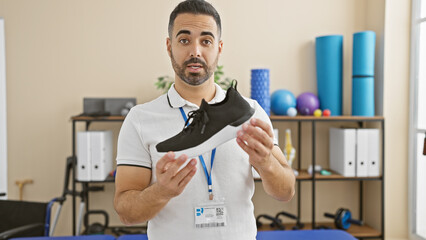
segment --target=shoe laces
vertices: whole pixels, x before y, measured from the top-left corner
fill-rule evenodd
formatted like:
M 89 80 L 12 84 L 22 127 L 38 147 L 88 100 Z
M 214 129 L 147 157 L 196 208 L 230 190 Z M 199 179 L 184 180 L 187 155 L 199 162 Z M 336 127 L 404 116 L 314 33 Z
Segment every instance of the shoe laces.
M 189 112 L 188 114 L 188 118 L 185 123 L 185 126 L 183 130 L 184 132 L 191 131 L 193 130 L 195 126 L 202 124 L 201 130 L 201 134 L 203 134 L 204 133 L 206 124 L 209 122 L 209 118 L 206 111 L 202 109 L 197 109 L 199 110 L 194 110 Z M 188 124 L 191 119 L 193 120 L 189 126 Z

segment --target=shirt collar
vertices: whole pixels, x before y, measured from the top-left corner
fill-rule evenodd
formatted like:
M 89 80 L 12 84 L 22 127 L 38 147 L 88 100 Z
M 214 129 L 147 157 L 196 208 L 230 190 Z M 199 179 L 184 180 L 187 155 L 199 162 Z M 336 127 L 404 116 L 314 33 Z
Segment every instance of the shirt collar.
M 179 108 L 185 106 L 185 105 L 190 106 L 194 106 L 198 107 L 197 105 L 188 101 L 181 97 L 174 87 L 174 82 L 167 93 L 167 97 L 169 104 L 172 108 Z M 212 104 L 217 103 L 223 101 L 226 95 L 226 91 L 221 88 L 218 84 L 214 83 L 216 89 L 214 98 L 209 102 L 207 103 Z

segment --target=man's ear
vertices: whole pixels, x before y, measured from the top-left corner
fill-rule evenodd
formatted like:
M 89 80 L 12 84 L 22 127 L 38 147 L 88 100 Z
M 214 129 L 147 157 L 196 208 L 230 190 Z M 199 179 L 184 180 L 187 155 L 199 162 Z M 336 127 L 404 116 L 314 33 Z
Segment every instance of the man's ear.
M 222 52 L 223 46 L 223 41 L 221 40 L 219 41 L 218 50 L 219 54 L 223 53 Z
M 167 51 L 170 58 L 171 56 L 171 39 L 168 37 L 167 37 L 166 41 Z

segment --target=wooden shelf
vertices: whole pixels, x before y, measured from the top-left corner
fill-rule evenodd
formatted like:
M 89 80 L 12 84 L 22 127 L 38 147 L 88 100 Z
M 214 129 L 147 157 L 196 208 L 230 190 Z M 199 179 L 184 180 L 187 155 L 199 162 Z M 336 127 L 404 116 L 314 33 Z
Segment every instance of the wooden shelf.
M 315 176 L 315 180 L 318 181 L 326 181 L 341 180 L 346 181 L 344 180 L 350 181 L 371 180 L 382 180 L 382 176 L 372 177 L 345 177 L 331 170 L 327 169 L 326 170 L 331 172 L 331 175 L 321 175 L 320 173 L 316 173 Z M 296 180 L 301 181 L 308 181 L 313 180 L 313 177 L 306 171 L 308 170 L 301 169 L 303 170 L 299 170 L 299 174 L 296 178 Z M 261 181 L 261 179 L 259 178 L 255 178 L 255 181 Z
M 381 116 L 369 117 L 347 116 L 320 117 L 308 116 L 298 116 L 294 117 L 284 116 L 271 115 L 270 118 L 273 121 L 329 121 L 380 121 L 385 119 Z M 97 117 L 83 116 L 74 116 L 70 118 L 72 119 L 70 120 L 82 121 L 87 121 L 106 120 L 115 121 L 124 120 L 126 116 L 101 116 Z
M 123 121 L 125 118 L 125 116 L 101 116 L 97 117 L 83 116 L 75 116 L 71 117 L 71 120 L 76 121 Z
M 331 172 L 331 175 L 327 176 L 328 175 L 321 175 L 320 173 L 316 173 L 315 176 L 316 180 L 356 180 L 381 180 L 382 178 L 381 176 L 371 177 L 346 177 L 339 174 L 330 169 L 326 169 L 326 170 Z M 306 173 L 308 176 L 312 176 L 308 174 L 306 170 Z
M 113 176 L 110 175 L 109 174 L 105 180 L 96 180 L 84 181 L 76 179 L 76 182 L 83 183 L 109 183 L 113 182 L 111 183 L 115 182 L 115 180 Z
M 328 117 L 302 116 L 294 116 L 296 117 L 285 116 L 271 115 L 270 117 L 271 121 L 380 121 L 384 120 L 384 117 L 380 116 L 369 117 L 353 116 L 332 116 Z
M 360 226 L 353 224 L 352 224 L 350 228 L 346 231 L 350 234 L 357 238 L 370 237 L 375 237 L 380 238 L 381 236 L 381 232 L 367 225 Z M 258 231 L 266 231 L 277 230 L 277 228 L 274 228 L 267 224 L 263 224 L 262 226 L 258 228 Z M 335 223 L 329 222 L 320 222 L 316 224 L 317 228 L 319 226 L 331 227 L 329 228 L 335 229 L 334 224 Z M 304 223 L 305 225 L 303 229 L 301 230 L 305 230 L 312 229 L 312 224 L 310 223 Z M 286 230 L 291 230 L 295 225 L 296 224 L 284 224 Z

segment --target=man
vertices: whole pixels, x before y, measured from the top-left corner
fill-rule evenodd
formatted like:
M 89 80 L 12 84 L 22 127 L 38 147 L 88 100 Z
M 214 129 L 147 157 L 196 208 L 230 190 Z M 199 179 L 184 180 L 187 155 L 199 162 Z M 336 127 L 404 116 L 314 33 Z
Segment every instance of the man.
M 170 15 L 167 49 L 175 74 L 175 83 L 167 93 L 152 101 L 132 108 L 121 128 L 118 142 L 116 188 L 114 203 L 116 210 L 124 224 L 134 224 L 148 221 L 148 238 L 153 239 L 219 239 L 248 240 L 256 238 L 256 226 L 251 199 L 254 192 L 254 184 L 251 169 L 255 168 L 261 176 L 264 189 L 270 195 L 280 201 L 289 201 L 294 194 L 295 177 L 279 147 L 274 145 L 272 128 L 270 120 L 258 103 L 250 99 L 246 99 L 256 111 L 249 124 L 245 123 L 234 139 L 219 146 L 210 153 L 204 153 L 201 157 L 189 159 L 185 155 L 177 156 L 172 152 L 166 154 L 157 152 L 155 146 L 160 142 L 171 137 L 183 129 L 185 115 L 190 111 L 198 109 L 203 98 L 210 104 L 220 102 L 224 99 L 225 93 L 214 81 L 214 72 L 223 47 L 221 39 L 221 24 L 219 15 L 209 3 L 199 0 L 190 0 L 180 3 Z M 209 201 L 207 182 L 215 197 Z

